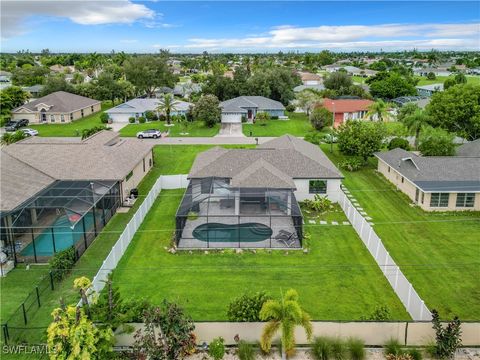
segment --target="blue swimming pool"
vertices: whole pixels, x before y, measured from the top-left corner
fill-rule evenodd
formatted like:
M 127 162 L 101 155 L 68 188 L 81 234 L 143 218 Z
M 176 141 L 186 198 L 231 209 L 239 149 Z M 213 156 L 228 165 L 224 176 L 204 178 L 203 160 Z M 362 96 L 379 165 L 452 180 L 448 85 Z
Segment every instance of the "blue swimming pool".
M 196 239 L 207 242 L 257 242 L 265 240 L 271 237 L 272 233 L 273 233 L 271 228 L 263 224 L 259 223 L 226 224 L 216 223 L 207 223 L 198 226 L 193 231 L 193 235 Z
M 44 229 L 42 233 L 35 238 L 35 250 L 34 247 L 33 242 L 27 245 L 19 254 L 23 256 L 35 256 L 35 252 L 37 256 L 52 256 L 54 253 L 54 249 L 53 238 L 55 241 L 55 249 L 57 252 L 65 249 L 73 245 L 78 241 L 83 238 L 83 226 L 82 221 L 78 222 L 73 229 L 70 227 L 70 223 L 66 215 L 57 219 L 51 228 Z M 84 217 L 86 231 L 90 230 L 93 225 L 93 215 L 89 213 Z M 53 228 L 53 237 L 52 234 L 52 230 Z

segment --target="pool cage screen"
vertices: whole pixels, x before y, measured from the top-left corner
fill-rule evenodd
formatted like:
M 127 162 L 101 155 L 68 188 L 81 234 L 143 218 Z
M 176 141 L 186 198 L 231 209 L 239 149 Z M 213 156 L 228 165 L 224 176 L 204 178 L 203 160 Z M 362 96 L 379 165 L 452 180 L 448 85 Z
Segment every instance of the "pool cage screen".
M 56 253 L 69 247 L 75 246 L 77 257 L 81 255 L 113 215 L 120 204 L 120 188 L 118 182 L 114 181 L 57 181 L 17 209 L 7 214 L 2 214 L 1 237 L 4 245 L 3 250 L 8 256 L 16 261 L 29 263 L 46 262 Z
M 221 248 L 302 248 L 302 214 L 292 189 L 264 188 L 234 188 L 229 185 L 229 179 L 208 177 L 210 178 L 192 179 L 185 193 L 176 215 L 176 231 L 175 238 L 178 249 Z

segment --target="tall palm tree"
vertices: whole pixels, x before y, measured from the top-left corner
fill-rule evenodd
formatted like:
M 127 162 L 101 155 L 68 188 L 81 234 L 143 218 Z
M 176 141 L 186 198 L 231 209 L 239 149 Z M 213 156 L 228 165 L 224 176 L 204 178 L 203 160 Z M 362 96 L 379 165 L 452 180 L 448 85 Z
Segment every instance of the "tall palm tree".
M 167 125 L 171 125 L 171 119 L 170 115 L 172 111 L 176 109 L 176 104 L 178 103 L 174 98 L 172 94 L 165 94 L 160 101 L 159 105 L 157 106 L 157 110 L 158 112 L 162 112 L 164 113 L 166 117 Z
M 427 125 L 429 118 L 425 111 L 421 110 L 422 109 L 417 109 L 414 113 L 406 116 L 403 121 L 406 126 L 410 132 L 415 135 L 415 139 L 414 144 L 416 149 L 418 149 L 418 144 L 420 132 L 421 132 L 425 125 Z
M 376 118 L 377 121 L 383 122 L 386 117 L 388 117 L 388 111 L 389 107 L 387 103 L 380 99 L 375 102 L 369 106 L 367 114 L 366 113 L 367 118 L 377 117 Z
M 301 307 L 298 302 L 298 294 L 295 290 L 291 289 L 286 292 L 285 296 L 282 295 L 281 301 L 273 300 L 269 300 L 264 303 L 259 314 L 261 319 L 268 322 L 265 326 L 261 338 L 261 348 L 266 352 L 270 351 L 272 339 L 277 331 L 281 329 L 282 359 L 286 359 L 287 354 L 289 356 L 294 353 L 295 342 L 294 333 L 295 326 L 301 326 L 305 329 L 309 342 L 312 336 L 312 326 L 310 316 Z

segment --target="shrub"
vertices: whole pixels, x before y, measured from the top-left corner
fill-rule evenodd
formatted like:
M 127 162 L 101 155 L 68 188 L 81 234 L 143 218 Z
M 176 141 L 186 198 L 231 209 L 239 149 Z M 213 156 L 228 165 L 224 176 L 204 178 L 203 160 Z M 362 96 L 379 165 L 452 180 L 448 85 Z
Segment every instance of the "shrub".
M 347 357 L 347 349 L 348 351 L 346 344 L 342 339 L 338 338 L 334 339 L 332 339 L 331 344 L 331 350 L 332 358 L 336 360 L 345 360 Z
M 389 360 L 412 360 L 409 354 L 401 353 L 403 354 L 396 355 L 390 354 L 386 356 L 386 359 Z
M 237 354 L 240 360 L 254 360 L 255 358 L 255 352 L 253 344 L 247 342 L 243 340 L 240 340 L 238 344 L 238 349 Z
M 159 121 L 161 121 L 165 122 L 166 120 L 166 116 L 164 114 L 160 114 L 158 118 Z
M 208 352 L 211 357 L 215 360 L 222 360 L 225 354 L 225 349 L 224 340 L 221 336 L 212 340 L 209 345 L 209 349 Z
M 131 124 L 135 123 L 136 120 L 135 117 L 129 117 L 129 123 L 133 123 Z
M 351 158 L 343 161 L 339 164 L 341 168 L 346 170 L 349 171 L 356 171 L 362 168 L 364 163 L 360 160 L 356 158 Z
M 332 339 L 325 337 L 316 337 L 312 345 L 311 352 L 315 360 L 328 360 L 332 358 Z
M 325 126 L 330 125 L 332 124 L 333 114 L 325 108 L 323 107 L 316 107 L 310 112 L 309 119 L 311 124 L 314 129 L 318 131 L 322 130 Z
M 357 156 L 363 158 L 364 162 L 371 156 L 382 148 L 385 135 L 385 124 L 378 122 L 367 122 L 350 120 L 340 126 L 338 134 L 338 148 L 343 154 Z
M 279 116 L 271 116 L 271 119 L 274 120 L 278 120 L 279 118 Z
M 337 143 L 338 139 L 336 135 L 332 133 L 329 133 L 324 135 L 322 141 L 328 144 L 333 143 Z
M 455 154 L 455 146 L 453 142 L 454 135 L 442 129 L 438 128 L 427 128 L 420 136 L 418 149 L 423 156 L 451 156 Z
M 147 121 L 153 121 L 155 115 L 156 117 L 156 115 L 153 111 L 149 110 L 145 112 L 145 117 Z
M 271 118 L 268 112 L 258 112 L 255 117 L 255 123 L 259 124 L 261 126 L 266 126 L 268 120 L 272 119 Z
M 288 104 L 286 107 L 286 111 L 289 112 L 293 112 L 297 109 L 296 108 L 294 104 Z
M 271 298 L 266 292 L 262 291 L 251 294 L 245 294 L 233 300 L 230 304 L 227 313 L 228 321 L 249 322 L 260 321 L 259 313 L 264 303 Z
M 159 116 L 155 113 L 154 113 L 150 121 L 157 121 L 159 120 Z
M 49 266 L 52 272 L 54 279 L 59 280 L 63 279 L 68 272 L 72 269 L 75 263 L 76 259 L 75 250 L 73 246 L 58 252 L 49 260 Z
M 434 80 L 436 79 L 436 75 L 432 72 L 429 72 L 426 77 L 428 80 Z
M 82 130 L 82 137 L 81 135 L 82 140 L 88 138 L 96 133 L 101 131 L 104 130 L 111 130 L 111 127 L 108 127 L 104 125 L 100 125 L 102 126 L 96 126 L 91 128 L 85 129 Z
M 423 356 L 422 357 L 422 353 L 418 348 L 408 349 L 407 353 L 411 358 L 413 360 L 422 360 Z
M 108 113 L 105 113 L 105 112 L 101 114 L 100 117 L 100 121 L 103 123 L 108 123 L 109 119 L 109 117 Z
M 187 215 L 187 219 L 190 220 L 194 220 L 198 219 L 199 216 L 197 212 L 193 211 L 190 211 Z
M 365 317 L 362 316 L 361 320 L 382 321 L 389 320 L 391 316 L 390 311 L 388 307 L 384 305 L 379 305 L 381 306 L 376 306 L 374 310 L 369 316 Z
M 408 151 L 409 149 L 410 151 L 410 145 L 407 139 L 396 137 L 392 139 L 391 139 L 388 145 L 388 149 L 391 150 L 396 148 L 400 148 Z
M 393 355 L 396 356 L 404 353 L 401 346 L 398 340 L 393 338 L 391 338 L 391 339 L 387 341 L 383 347 L 384 349 L 384 354 L 385 356 L 389 355 Z
M 351 338 L 347 340 L 347 344 L 350 357 L 351 360 L 364 360 L 366 356 L 365 348 L 364 347 L 364 343 L 361 339 Z
M 319 145 L 322 139 L 322 135 L 320 132 L 312 131 L 310 132 L 309 132 L 305 135 L 304 140 L 316 145 Z
M 442 326 L 438 312 L 436 310 L 432 310 L 432 324 L 436 334 L 435 337 L 436 344 L 435 345 L 435 354 L 437 358 L 442 359 L 449 359 L 453 358 L 456 351 L 459 346 L 461 346 L 461 323 L 458 317 L 455 316 L 452 321 L 449 322 L 445 328 Z
M 141 115 L 138 119 L 139 123 L 143 124 L 144 123 L 146 122 L 146 118 L 142 116 Z
M 332 210 L 333 209 L 333 205 L 331 201 L 325 196 L 320 196 L 319 194 L 315 194 L 313 200 L 307 199 L 302 202 L 303 206 L 312 211 L 320 212 L 324 212 L 328 210 Z

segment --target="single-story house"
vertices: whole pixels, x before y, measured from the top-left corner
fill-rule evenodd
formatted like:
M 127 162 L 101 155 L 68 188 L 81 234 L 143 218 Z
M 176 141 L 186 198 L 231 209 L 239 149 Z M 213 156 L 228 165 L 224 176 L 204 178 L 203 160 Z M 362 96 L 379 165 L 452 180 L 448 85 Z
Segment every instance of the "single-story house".
M 12 73 L 5 71 L 1 70 L 3 71 L 0 71 L 0 82 L 3 83 L 10 83 L 11 81 Z
M 322 106 L 329 110 L 329 111 L 333 113 L 334 120 L 334 127 L 336 128 L 348 120 L 357 120 L 365 118 L 369 108 L 373 103 L 373 101 L 366 99 L 337 99 L 333 100 L 328 98 L 325 98 Z
M 304 84 L 296 86 L 294 89 L 293 89 L 295 93 L 298 93 L 304 90 L 309 89 L 320 91 L 325 90 L 325 86 L 323 84 L 311 85 L 302 85 Z
M 262 144 L 255 149 L 228 149 L 215 147 L 197 155 L 188 176 L 190 182 L 176 215 L 176 239 L 178 248 L 225 247 L 267 247 L 271 248 L 288 247 L 301 247 L 302 235 L 302 214 L 297 201 L 314 198 L 316 194 L 327 197 L 334 202 L 338 200 L 341 189 L 342 174 L 321 150 L 319 147 L 290 135 L 286 135 Z M 222 228 L 226 231 L 214 231 Z
M 101 131 L 84 140 L 77 138 L 47 138 L 32 137 L 2 148 L 0 152 L 1 160 L 1 191 L 0 208 L 2 251 L 15 261 L 36 262 L 46 262 L 53 254 L 70 246 L 86 248 L 114 214 L 119 206 L 128 205 L 127 198 L 131 190 L 137 187 L 153 165 L 152 143 L 135 139 L 120 139 L 119 134 L 111 131 Z
M 242 123 L 242 117 L 245 117 L 247 121 L 252 121 L 255 119 L 257 112 L 266 112 L 272 117 L 279 117 L 284 116 L 285 108 L 282 103 L 262 96 L 240 96 L 220 103 L 221 111 L 221 123 Z
M 480 210 L 480 156 L 472 157 L 456 156 L 434 157 L 424 157 L 402 149 L 398 148 L 385 152 L 374 153 L 378 160 L 378 171 L 383 175 L 401 191 L 407 195 L 412 201 L 426 211 L 451 211 Z
M 480 139 L 476 139 L 478 140 L 471 141 L 463 144 L 457 147 L 456 151 L 456 155 L 458 156 L 469 157 L 480 157 Z
M 391 101 L 401 107 L 409 103 L 417 104 L 416 105 L 423 110 L 430 101 L 430 97 L 422 96 L 401 96 L 403 97 L 399 97 L 392 100 Z
M 416 87 L 418 95 L 423 96 L 431 97 L 434 93 L 443 91 L 444 89 L 443 83 L 436 83 L 438 84 L 434 84 L 417 86 Z
M 303 85 L 318 85 L 322 84 L 323 80 L 321 76 L 320 75 L 308 72 L 299 72 L 299 76 L 301 77 L 301 82 L 302 80 Z
M 62 91 L 55 92 L 27 103 L 12 110 L 12 120 L 28 119 L 30 123 L 67 123 L 95 113 L 101 110 L 101 103 L 100 101 Z
M 27 87 L 22 87 L 23 90 L 28 92 L 31 96 L 31 97 L 35 99 L 39 97 L 40 95 L 40 94 L 44 88 L 44 85 L 38 84 L 36 85 L 31 86 Z
M 436 76 L 443 76 L 447 77 L 453 74 L 452 73 L 452 72 L 444 68 L 429 68 L 422 67 L 420 68 L 415 68 L 413 69 L 413 73 L 414 75 L 426 77 L 429 73 L 433 73 Z
M 180 83 L 176 85 L 175 86 L 173 90 L 173 94 L 177 96 L 185 97 L 189 98 L 192 93 L 197 93 L 201 92 L 202 89 L 200 84 L 189 82 L 185 82 L 187 83 Z
M 118 123 L 125 123 L 129 122 L 129 118 L 133 117 L 137 119 L 142 116 L 148 111 L 158 112 L 157 109 L 161 103 L 162 99 L 150 98 L 136 98 L 116 106 L 106 111 L 112 121 Z M 176 100 L 170 115 L 185 115 L 193 104 L 192 103 Z

